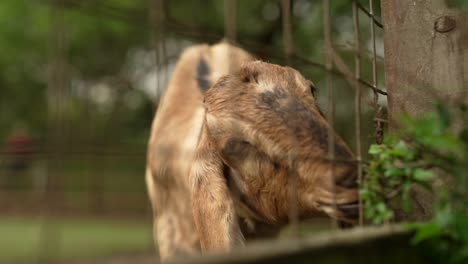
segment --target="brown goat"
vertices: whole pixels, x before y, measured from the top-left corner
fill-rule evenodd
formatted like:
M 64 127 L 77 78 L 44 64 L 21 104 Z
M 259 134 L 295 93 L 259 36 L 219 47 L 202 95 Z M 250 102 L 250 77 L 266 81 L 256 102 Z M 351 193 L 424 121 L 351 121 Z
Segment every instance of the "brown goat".
M 149 144 L 146 177 L 148 190 L 154 211 L 154 235 L 158 243 L 161 260 L 179 254 L 190 254 L 199 251 L 226 251 L 243 244 L 246 236 L 261 235 L 257 227 L 265 226 L 270 230 L 277 230 L 287 222 L 291 204 L 291 194 L 288 187 L 294 175 L 297 180 L 297 212 L 300 219 L 323 213 L 340 220 L 353 221 L 357 216 L 357 192 L 355 164 L 349 162 L 354 156 L 344 142 L 334 134 L 335 161 L 332 170 L 332 162 L 326 159 L 328 152 L 329 126 L 316 104 L 312 91 L 314 85 L 294 69 L 252 60 L 246 52 L 227 44 L 218 44 L 211 47 L 204 45 L 191 48 L 182 55 L 154 120 Z M 204 90 L 211 86 L 203 96 Z

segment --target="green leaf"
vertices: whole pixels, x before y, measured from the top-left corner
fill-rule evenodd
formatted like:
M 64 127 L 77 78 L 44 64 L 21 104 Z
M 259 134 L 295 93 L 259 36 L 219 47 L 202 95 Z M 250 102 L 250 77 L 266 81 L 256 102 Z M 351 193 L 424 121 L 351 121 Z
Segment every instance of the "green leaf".
M 403 192 L 402 197 L 403 208 L 406 213 L 407 211 L 407 213 L 411 211 L 412 207 L 411 205 L 411 201 L 410 197 L 409 192 Z
M 426 181 L 434 178 L 434 174 L 431 170 L 419 169 L 419 168 L 415 170 L 413 174 L 414 179 L 420 181 Z
M 441 123 L 444 129 L 448 128 L 450 125 L 452 121 L 451 115 L 446 105 L 441 103 L 438 103 L 436 106 L 438 112 L 439 118 L 440 116 Z
M 383 221 L 382 217 L 380 215 L 376 215 L 375 217 L 374 215 L 373 222 L 375 224 L 381 224 Z
M 459 139 L 455 138 L 456 137 L 450 134 L 444 134 L 446 135 L 442 135 L 431 137 L 421 141 L 425 146 L 438 151 L 438 152 L 443 151 L 451 152 L 455 154 L 458 154 L 463 152 L 464 148 Z
M 440 226 L 435 223 L 429 223 L 429 224 L 422 226 L 418 229 L 416 234 L 413 238 L 411 242 L 415 244 L 419 243 L 425 240 L 441 236 L 443 234 L 443 230 Z
M 394 216 L 394 212 L 390 210 L 387 210 L 387 211 L 384 215 L 385 220 L 388 220 L 393 218 Z
M 407 150 L 407 148 L 406 144 L 403 140 L 399 140 L 398 143 L 395 144 L 394 148 L 397 149 L 403 150 Z
M 433 187 L 432 186 L 429 182 L 423 181 L 416 181 L 415 183 L 422 187 L 431 192 L 433 191 Z
M 398 168 L 391 168 L 393 169 L 389 169 L 384 172 L 384 176 L 387 177 L 396 176 L 400 176 L 405 174 L 403 170 Z
M 468 220 L 468 215 L 464 214 L 456 214 L 454 218 L 454 225 L 455 229 L 459 235 L 461 239 L 467 242 L 468 242 L 468 223 L 467 218 Z
M 369 154 L 374 155 L 376 155 L 382 153 L 383 150 L 381 146 L 379 145 L 374 144 L 372 145 L 371 145 L 369 150 Z
M 441 227 L 446 228 L 452 224 L 454 220 L 454 216 L 449 206 L 444 206 L 446 207 L 441 208 L 437 211 L 433 221 L 434 222 Z
M 401 140 L 396 144 L 394 145 L 393 149 L 395 154 L 399 154 L 404 155 L 408 150 L 406 143 L 402 140 Z

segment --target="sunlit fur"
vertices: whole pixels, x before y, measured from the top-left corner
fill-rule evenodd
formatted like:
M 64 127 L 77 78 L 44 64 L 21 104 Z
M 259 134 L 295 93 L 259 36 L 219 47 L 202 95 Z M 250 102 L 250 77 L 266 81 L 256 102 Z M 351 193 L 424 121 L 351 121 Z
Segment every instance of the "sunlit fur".
M 204 45 L 197 45 L 189 48 L 183 52 L 173 73 L 167 89 L 159 104 L 158 110 L 153 121 L 148 147 L 146 178 L 147 188 L 153 209 L 154 221 L 154 237 L 162 260 L 177 255 L 193 254 L 199 251 L 199 238 L 192 215 L 191 198 L 191 188 L 189 184 L 189 174 L 204 118 L 203 95 L 204 88 L 209 88 L 219 76 L 225 75 L 232 71 L 238 71 L 241 64 L 251 58 L 246 52 L 225 43 L 212 46 Z M 200 74 L 201 62 L 207 64 L 209 73 Z M 208 87 L 199 87 L 204 83 L 208 84 Z
M 322 214 L 345 221 L 353 221 L 357 216 L 357 195 L 355 165 L 352 161 L 353 155 L 342 139 L 334 134 L 335 163 L 332 174 L 332 163 L 327 160 L 329 126 L 316 104 L 311 89 L 312 84 L 294 69 L 253 60 L 246 52 L 224 43 L 212 46 L 203 45 L 190 48 L 182 55 L 154 120 L 149 145 L 146 177 L 149 195 L 154 209 L 154 228 L 161 258 L 165 259 L 180 254 L 191 254 L 198 251 L 226 251 L 244 244 L 245 237 L 254 237 L 266 230 L 272 234 L 288 221 L 291 205 L 289 184 L 293 178 L 297 178 L 297 212 L 300 219 Z M 201 72 L 213 86 L 203 96 L 205 82 L 199 82 Z M 202 57 L 208 66 L 199 63 Z

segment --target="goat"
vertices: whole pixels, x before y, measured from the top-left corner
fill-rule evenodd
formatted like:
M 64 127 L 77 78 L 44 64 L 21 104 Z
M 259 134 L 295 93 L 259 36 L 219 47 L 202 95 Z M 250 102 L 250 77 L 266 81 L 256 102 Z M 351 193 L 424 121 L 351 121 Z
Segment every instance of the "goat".
M 321 214 L 346 222 L 353 222 L 358 217 L 356 171 L 353 154 L 343 140 L 333 132 L 335 161 L 328 160 L 329 125 L 316 103 L 313 93 L 314 85 L 294 69 L 254 60 L 246 51 L 225 43 L 211 46 L 201 45 L 190 48 L 181 56 L 154 120 L 149 142 L 146 175 L 147 186 L 154 213 L 154 233 L 162 261 L 176 255 L 213 251 L 228 251 L 234 247 L 243 245 L 246 237 L 261 235 L 260 226 L 265 226 L 270 230 L 277 230 L 287 223 L 291 204 L 290 181 L 296 178 L 297 215 L 302 219 Z

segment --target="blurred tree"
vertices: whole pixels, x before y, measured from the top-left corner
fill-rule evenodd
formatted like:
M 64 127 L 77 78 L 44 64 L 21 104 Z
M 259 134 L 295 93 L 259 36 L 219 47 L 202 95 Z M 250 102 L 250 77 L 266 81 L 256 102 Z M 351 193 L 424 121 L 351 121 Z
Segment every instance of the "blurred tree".
M 76 132 L 73 136 L 98 143 L 129 140 L 139 145 L 144 144 L 153 113 L 151 102 L 142 91 L 141 86 L 145 83 L 134 78 L 135 67 L 143 67 L 143 60 L 152 59 L 151 30 L 154 26 L 149 18 L 150 0 L 98 0 L 24 1 L 4 0 L 0 4 L 0 34 L 4 37 L 0 47 L 0 140 L 4 139 L 15 122 L 23 121 L 29 126 L 32 133 L 41 139 L 45 136 L 48 117 L 47 100 L 47 77 L 53 51 L 53 31 L 50 5 L 54 5 L 63 12 L 64 40 L 67 44 L 64 51 L 66 73 L 69 77 L 65 88 L 70 97 L 61 107 L 62 115 Z M 164 1 L 166 18 L 162 26 L 165 30 L 158 41 L 175 43 L 187 40 L 194 42 L 216 42 L 222 38 L 224 29 L 224 2 L 214 0 Z M 237 34 L 239 43 L 250 51 L 269 61 L 284 64 L 283 51 L 280 1 L 272 0 L 237 1 Z M 323 38 L 322 7 L 319 1 L 295 0 L 292 4 L 294 48 L 296 55 L 319 63 L 323 61 Z M 346 62 L 352 66 L 352 52 L 351 1 L 332 1 L 331 8 L 334 40 Z M 352 101 L 348 99 L 354 91 L 339 77 L 335 83 L 337 88 L 337 127 L 345 132 L 348 141 L 353 138 L 351 125 L 339 120 L 352 120 Z M 367 49 L 369 38 L 369 22 L 367 17 L 361 16 L 361 33 L 363 41 L 363 78 L 369 79 L 371 75 Z M 324 76 L 323 69 L 295 61 L 292 65 L 300 70 L 320 87 Z M 165 63 L 173 61 L 184 44 L 167 56 Z M 319 92 L 319 102 L 324 101 L 325 92 Z M 145 70 L 148 76 L 155 68 L 151 66 Z M 138 66 L 137 56 L 142 63 Z M 367 131 L 371 134 L 371 125 Z

